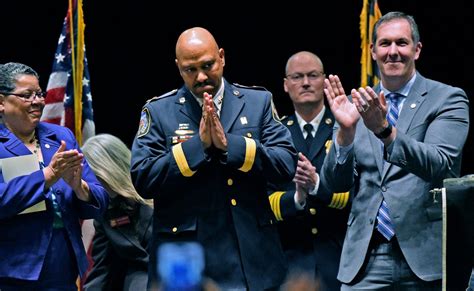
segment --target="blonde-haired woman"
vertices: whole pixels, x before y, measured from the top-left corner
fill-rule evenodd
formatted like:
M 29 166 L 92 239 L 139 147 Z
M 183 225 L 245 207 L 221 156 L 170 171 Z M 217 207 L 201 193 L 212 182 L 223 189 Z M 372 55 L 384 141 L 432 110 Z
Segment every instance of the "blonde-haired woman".
M 148 253 L 152 227 L 152 218 L 153 212 L 151 200 L 144 200 L 136 191 L 132 184 L 130 174 L 130 167 L 131 153 L 128 147 L 118 138 L 109 134 L 100 134 L 88 139 L 81 149 L 89 162 L 90 166 L 109 194 L 110 198 L 109 208 L 102 218 L 93 220 L 96 231 L 93 241 L 92 251 L 93 265 L 84 285 L 85 290 L 146 290 L 148 263 L 149 257 Z

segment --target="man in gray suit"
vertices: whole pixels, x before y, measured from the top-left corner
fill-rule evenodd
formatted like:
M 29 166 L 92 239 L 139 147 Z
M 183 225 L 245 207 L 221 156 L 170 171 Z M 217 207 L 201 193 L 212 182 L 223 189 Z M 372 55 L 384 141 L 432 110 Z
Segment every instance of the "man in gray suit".
M 343 284 L 341 290 L 384 290 L 396 286 L 402 290 L 440 290 L 442 274 L 442 228 L 441 203 L 430 194 L 429 189 L 441 187 L 444 178 L 459 176 L 462 150 L 467 137 L 469 125 L 469 109 L 468 100 L 463 90 L 425 78 L 415 69 L 415 61 L 419 58 L 422 46 L 417 26 L 412 17 L 400 12 L 390 12 L 378 20 L 374 27 L 373 42 L 370 46 L 372 58 L 376 61 L 380 72 L 381 82 L 373 88 L 351 89 L 352 103 L 348 98 L 338 77 L 332 74 L 325 81 L 325 92 L 332 111 L 338 124 L 335 128 L 334 143 L 324 163 L 320 182 L 331 186 L 333 191 L 340 192 L 355 188 L 353 201 L 339 269 L 338 278 Z

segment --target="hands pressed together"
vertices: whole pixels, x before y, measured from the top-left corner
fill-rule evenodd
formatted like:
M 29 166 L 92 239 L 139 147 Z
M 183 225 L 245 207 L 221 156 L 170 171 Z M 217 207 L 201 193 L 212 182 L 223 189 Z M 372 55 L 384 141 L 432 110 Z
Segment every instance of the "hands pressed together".
M 66 146 L 65 142 L 61 140 L 61 145 L 57 151 L 53 156 L 48 166 L 43 169 L 46 181 L 46 188 L 49 188 L 61 178 L 63 178 L 65 182 L 69 184 L 80 200 L 86 201 L 90 201 L 89 188 L 86 182 L 82 180 L 83 158 L 83 154 L 76 149 L 70 150 L 65 150 Z
M 227 152 L 227 141 L 224 130 L 221 123 L 213 103 L 213 96 L 205 92 L 203 96 L 202 117 L 200 123 L 200 130 L 199 128 L 200 137 L 205 149 L 207 149 L 213 146 L 218 149 L 224 152 Z

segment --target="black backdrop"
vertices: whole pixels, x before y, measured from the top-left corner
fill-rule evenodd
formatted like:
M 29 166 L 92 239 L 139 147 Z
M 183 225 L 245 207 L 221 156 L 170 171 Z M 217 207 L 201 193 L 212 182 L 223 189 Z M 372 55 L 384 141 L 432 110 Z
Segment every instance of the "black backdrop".
M 212 3 L 208 1 L 194 3 L 135 0 L 112 1 L 84 0 L 84 11 L 86 27 L 85 35 L 91 82 L 96 133 L 113 133 L 130 146 L 137 129 L 141 107 L 149 98 L 179 87 L 182 83 L 174 62 L 174 45 L 180 32 L 192 26 L 202 26 L 210 30 L 226 53 L 225 77 L 228 81 L 248 85 L 261 85 L 273 92 L 275 103 L 281 116 L 290 114 L 293 110 L 289 99 L 283 90 L 282 82 L 287 58 L 296 51 L 307 50 L 317 53 L 323 60 L 326 72 L 340 75 L 347 93 L 352 87 L 358 87 L 360 80 L 360 55 L 359 16 L 363 0 L 329 1 L 298 1 L 279 4 L 268 2 L 265 9 L 257 7 L 256 3 Z M 424 76 L 463 88 L 473 103 L 474 82 L 470 73 L 473 67 L 473 2 L 469 0 L 438 1 L 392 0 L 378 0 L 382 13 L 392 10 L 399 10 L 413 15 L 419 26 L 423 48 L 416 67 Z M 68 0 L 29 1 L 1 0 L 0 5 L 0 63 L 15 61 L 30 65 L 41 74 L 40 85 L 45 89 L 51 69 L 57 42 L 68 5 Z M 463 174 L 474 173 L 473 134 L 472 129 L 464 150 Z

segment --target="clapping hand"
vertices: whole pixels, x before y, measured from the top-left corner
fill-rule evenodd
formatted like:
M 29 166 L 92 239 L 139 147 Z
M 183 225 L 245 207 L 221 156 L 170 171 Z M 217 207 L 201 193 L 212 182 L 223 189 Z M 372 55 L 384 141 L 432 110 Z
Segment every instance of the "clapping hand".
M 354 104 L 348 99 L 338 76 L 336 75 L 330 75 L 325 81 L 325 86 L 324 91 L 328 101 L 331 110 L 340 127 L 337 139 L 338 144 L 342 146 L 350 145 L 354 138 L 356 125 L 360 117 L 358 110 Z
M 299 153 L 298 158 L 298 162 L 295 176 L 293 180 L 296 184 L 296 199 L 301 205 L 303 201 L 305 201 L 308 194 L 310 192 L 315 188 L 319 181 L 319 176 L 316 170 L 316 167 L 312 165 L 311 161 L 301 153 Z
M 61 178 L 63 178 L 65 182 L 69 184 L 76 194 L 79 199 L 86 201 L 90 200 L 87 183 L 82 180 L 83 156 L 77 149 L 67 150 L 65 141 L 61 141 L 61 144 L 59 148 L 53 156 L 48 166 L 44 168 L 43 172 L 44 172 L 46 183 L 46 187 L 49 188 Z

